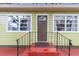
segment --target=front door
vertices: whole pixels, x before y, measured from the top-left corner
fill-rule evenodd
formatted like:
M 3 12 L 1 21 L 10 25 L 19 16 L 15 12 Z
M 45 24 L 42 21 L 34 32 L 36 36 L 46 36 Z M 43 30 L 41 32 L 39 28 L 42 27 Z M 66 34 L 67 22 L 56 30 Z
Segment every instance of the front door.
M 47 40 L 47 15 L 38 15 L 37 18 L 37 42 L 46 42 Z

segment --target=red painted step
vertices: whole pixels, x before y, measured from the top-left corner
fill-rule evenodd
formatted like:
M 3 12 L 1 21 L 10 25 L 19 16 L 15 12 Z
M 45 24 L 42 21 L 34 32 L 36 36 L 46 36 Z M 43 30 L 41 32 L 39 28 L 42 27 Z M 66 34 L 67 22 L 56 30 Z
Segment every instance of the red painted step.
M 28 52 L 28 56 L 59 56 L 61 54 L 55 50 L 57 49 L 55 48 L 50 46 L 52 45 L 47 42 L 35 42 L 37 43 L 33 43 L 30 49 L 30 52 Z
M 41 48 L 33 47 L 31 49 L 30 47 L 30 52 L 28 52 L 28 56 L 59 56 L 61 54 L 55 50 L 57 49 L 55 48 L 43 48 L 45 47 Z

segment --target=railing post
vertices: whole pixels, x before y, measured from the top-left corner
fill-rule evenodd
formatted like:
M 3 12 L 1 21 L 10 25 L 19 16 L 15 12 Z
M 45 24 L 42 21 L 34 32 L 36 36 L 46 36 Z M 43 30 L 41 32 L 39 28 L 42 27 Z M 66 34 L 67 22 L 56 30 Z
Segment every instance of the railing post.
M 29 32 L 29 53 L 30 51 L 30 30 Z
M 18 44 L 18 40 L 16 40 L 17 44 L 17 56 L 19 56 L 19 51 L 18 50 L 19 48 Z
M 56 51 L 58 51 L 58 33 L 57 31 L 57 35 L 56 46 Z
M 69 40 L 69 57 L 71 54 L 71 44 L 72 46 L 71 40 Z

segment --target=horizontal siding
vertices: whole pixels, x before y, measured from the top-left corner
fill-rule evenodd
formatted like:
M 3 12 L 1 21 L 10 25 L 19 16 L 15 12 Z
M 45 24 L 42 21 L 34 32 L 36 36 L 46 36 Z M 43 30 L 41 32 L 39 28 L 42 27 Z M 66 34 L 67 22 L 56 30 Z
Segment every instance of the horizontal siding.
M 68 38 L 72 40 L 73 47 L 74 46 L 79 46 L 79 32 L 61 32 L 61 34 L 62 34 Z M 79 12 L 53 12 L 53 14 L 79 14 Z
M 23 35 L 25 33 L 23 32 L 24 33 L 20 32 L 6 32 L 6 25 L 8 20 L 8 16 L 7 16 L 9 13 L 4 13 L 0 13 L 0 45 L 16 45 L 16 39 Z M 11 13 L 9 14 L 15 14 L 15 13 Z M 19 13 L 17 13 L 17 14 L 21 14 Z
M 10 13 L 8 13 L 7 12 L 5 13 L 4 12 L 2 13 L 2 12 L 0 13 L 0 45 L 16 45 L 16 39 L 24 34 L 26 34 L 24 32 L 6 32 L 6 24 L 8 19 L 7 19 L 7 16 L 8 14 L 16 14 L 16 13 L 12 13 L 10 12 Z M 45 12 L 45 13 L 41 13 L 41 12 L 33 12 L 31 13 L 32 14 L 32 30 L 34 32 L 36 31 L 36 14 L 48 14 L 48 32 L 52 32 L 54 27 L 53 27 L 53 15 L 55 12 Z M 66 32 L 60 33 L 62 34 L 68 38 L 70 38 L 71 39 L 74 46 L 78 46 L 79 45 L 79 33 L 66 33 Z M 48 37 L 48 41 L 51 43 L 51 38 L 53 38 L 53 40 L 52 39 L 53 43 L 56 41 L 56 38 L 54 38 L 55 36 L 50 37 L 51 36 L 50 34 L 48 35 L 49 37 Z M 34 38 L 32 39 L 32 36 L 31 39 L 32 39 L 31 41 L 31 44 L 37 40 L 35 40 L 35 35 Z M 77 13 L 78 14 L 78 12 L 74 12 L 72 14 L 74 14 Z M 17 14 L 22 14 L 22 13 L 17 13 Z M 58 12 L 58 13 L 61 13 L 61 12 Z M 63 12 L 63 15 L 65 12 Z M 66 13 L 69 13 L 69 12 L 66 12 Z M 56 12 L 57 13 L 57 12 Z

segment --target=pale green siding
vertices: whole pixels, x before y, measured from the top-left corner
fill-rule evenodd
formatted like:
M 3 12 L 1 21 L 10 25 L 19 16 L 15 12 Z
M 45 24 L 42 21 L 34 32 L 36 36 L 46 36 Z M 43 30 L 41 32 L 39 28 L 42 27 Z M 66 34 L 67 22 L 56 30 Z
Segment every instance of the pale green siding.
M 7 14 L 9 14 L 9 13 L 2 13 L 2 12 L 0 13 L 0 45 L 16 45 L 16 39 L 24 34 L 24 32 L 23 33 L 22 32 L 6 32 L 6 24 L 7 24 L 8 18 L 7 18 Z M 14 14 L 14 13 L 10 13 L 10 14 Z M 16 13 L 15 13 L 16 14 Z M 18 13 L 17 13 L 18 14 Z
M 7 18 L 6 16 L 8 13 L 4 13 L 2 12 L 0 13 L 0 45 L 16 45 L 16 39 L 24 34 L 26 34 L 24 32 L 6 32 L 6 24 L 8 19 Z M 35 32 L 37 27 L 36 27 L 37 25 L 36 24 L 37 22 L 36 22 L 36 14 L 48 14 L 48 32 L 53 32 L 53 29 L 54 27 L 53 27 L 53 15 L 54 13 L 72 13 L 72 14 L 75 14 L 79 12 L 73 12 L 73 13 L 72 12 L 44 12 L 44 13 L 43 12 L 30 12 L 30 14 L 32 14 L 32 32 Z M 66 32 L 65 33 L 62 33 L 65 36 L 69 38 L 72 39 L 72 42 L 74 46 L 76 46 L 79 45 L 79 33 L 66 33 Z M 52 37 L 50 37 L 51 36 L 51 34 L 48 34 L 49 37 L 48 38 L 48 41 L 51 42 L 51 38 L 53 38 L 54 39 L 54 35 L 52 35 Z M 33 35 L 34 36 L 32 40 L 32 37 L 31 37 L 32 35 L 30 36 L 31 37 L 31 43 L 37 41 L 35 40 L 35 35 Z M 14 12 L 11 12 L 11 14 L 14 14 Z M 18 13 L 15 13 L 15 14 L 18 14 Z M 54 42 L 55 40 L 52 40 Z M 5 14 L 7 14 L 5 15 Z M 20 13 L 19 13 L 20 14 Z M 27 14 L 27 13 L 26 13 Z M 56 39 L 56 38 L 55 38 Z
M 68 38 L 72 40 L 73 47 L 74 46 L 78 46 L 79 44 L 79 33 L 77 32 L 62 32 L 64 33 L 60 33 L 62 34 Z M 79 12 L 53 12 L 53 14 L 79 14 Z

